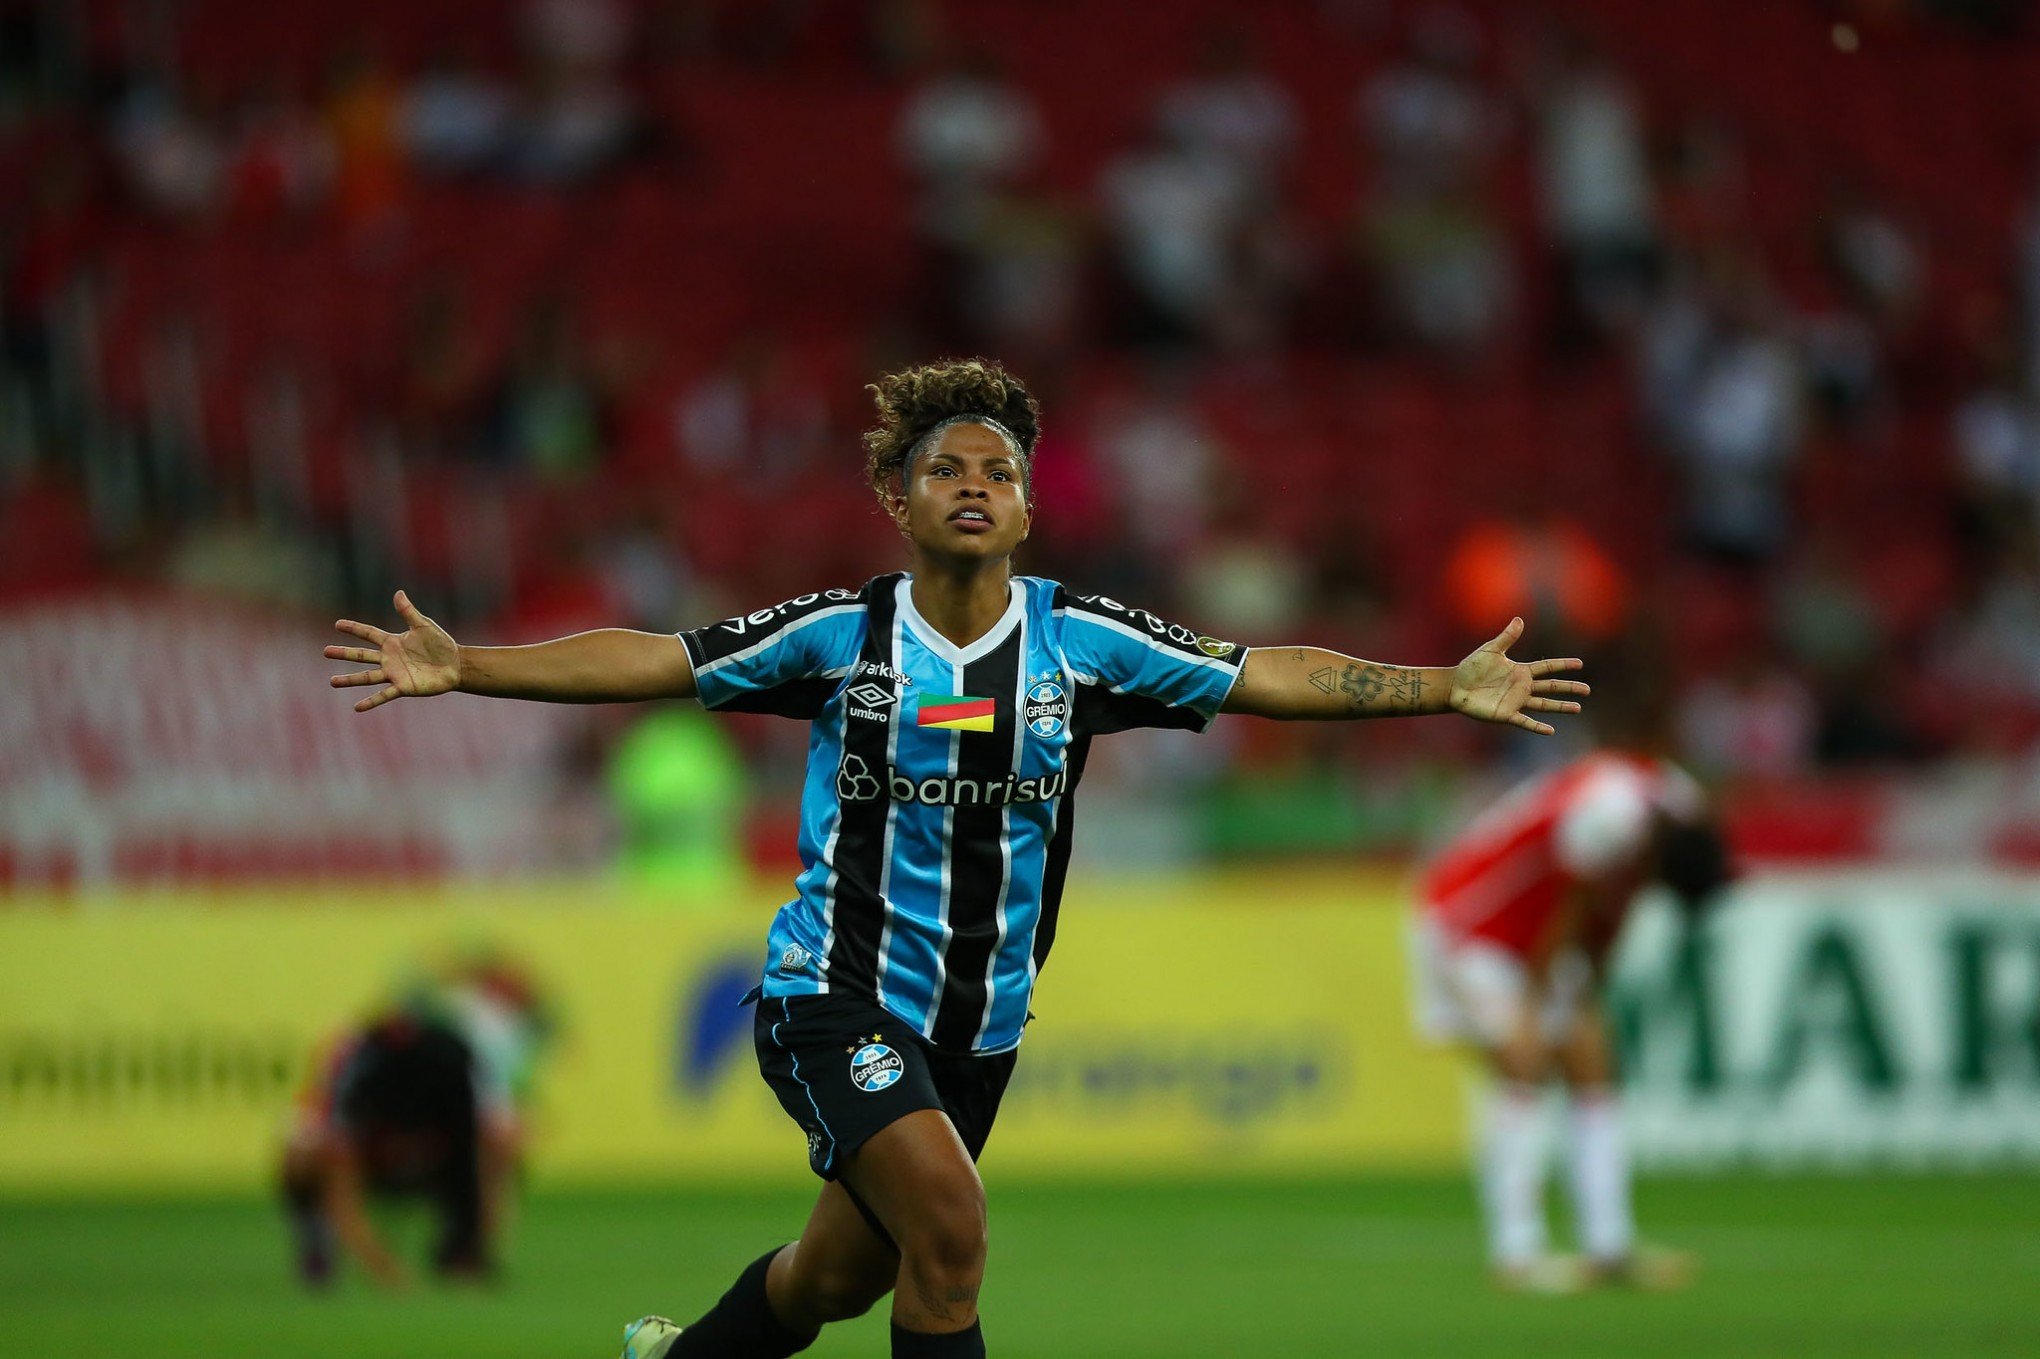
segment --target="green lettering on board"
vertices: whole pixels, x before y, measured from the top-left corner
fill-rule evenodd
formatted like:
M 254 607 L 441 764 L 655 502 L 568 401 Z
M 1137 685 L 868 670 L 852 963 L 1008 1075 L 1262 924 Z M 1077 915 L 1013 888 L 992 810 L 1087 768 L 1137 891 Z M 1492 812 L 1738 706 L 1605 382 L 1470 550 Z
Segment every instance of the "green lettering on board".
M 1785 1088 L 1799 1076 L 1814 1048 L 1832 1046 L 1850 1059 L 1856 1080 L 1869 1092 L 1890 1092 L 1899 1084 L 1899 1073 L 1855 944 L 1846 929 L 1832 922 L 1812 934 L 1786 982 L 1776 1044 L 1767 1079 L 1774 1088 Z
M 1963 1093 L 1982 1093 L 2005 1077 L 2040 1082 L 2040 933 L 2014 937 L 1988 923 L 1969 920 L 1950 929 L 1948 939 L 1955 1020 L 1951 1077 L 1956 1088 Z M 1999 960 L 2022 943 L 2033 953 L 2027 993 L 2019 998 L 2017 1011 L 1999 1002 L 1997 993 L 2001 991 Z
M 1621 969 L 1610 979 L 1606 1004 L 1622 1072 L 1632 1071 L 1643 1052 L 1657 1043 L 1651 1036 L 1676 1026 L 1685 1039 L 1682 1081 L 1694 1093 L 1717 1091 L 1722 1081 L 1716 1013 L 1715 952 L 1712 940 L 1703 928 L 1682 927 L 1664 966 L 1642 975 L 1635 969 Z

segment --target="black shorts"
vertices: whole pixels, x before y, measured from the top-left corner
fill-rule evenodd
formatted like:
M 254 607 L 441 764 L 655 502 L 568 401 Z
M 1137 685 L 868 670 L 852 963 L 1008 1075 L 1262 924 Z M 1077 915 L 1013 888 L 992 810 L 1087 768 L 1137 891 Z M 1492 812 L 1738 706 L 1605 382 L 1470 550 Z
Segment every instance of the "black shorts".
M 1016 1051 L 990 1055 L 959 1054 L 934 1049 L 915 1030 L 867 999 L 825 994 L 761 998 L 756 1005 L 755 1040 L 761 1071 L 785 1110 L 807 1135 L 810 1166 L 824 1180 L 836 1180 L 845 1161 L 869 1138 L 901 1117 L 925 1108 L 946 1112 L 971 1158 L 976 1161 L 985 1144 L 1015 1063 Z

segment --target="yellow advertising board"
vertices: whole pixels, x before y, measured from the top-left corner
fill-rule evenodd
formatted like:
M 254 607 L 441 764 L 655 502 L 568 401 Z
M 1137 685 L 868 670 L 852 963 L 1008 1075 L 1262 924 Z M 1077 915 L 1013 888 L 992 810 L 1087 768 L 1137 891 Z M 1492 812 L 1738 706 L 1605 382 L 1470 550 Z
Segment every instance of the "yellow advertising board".
M 714 916 L 666 910 L 598 886 L 575 884 L 482 891 L 391 890 L 365 906 L 357 894 L 319 892 L 38 906 L 19 902 L 0 916 L 0 1190 L 262 1185 L 292 1102 L 316 1047 L 437 960 L 484 944 L 522 961 L 560 1022 L 535 1083 L 531 1172 L 542 1183 L 802 1175 L 803 1140 L 757 1075 L 743 993 L 759 976 L 773 895 L 768 888 Z M 1457 1156 L 1464 1130 L 1458 1070 L 1410 1036 L 1401 902 L 1393 879 L 1320 874 L 1073 882 L 1011 1090 L 986 1159 L 999 1173 L 1276 1173 L 1444 1163 Z

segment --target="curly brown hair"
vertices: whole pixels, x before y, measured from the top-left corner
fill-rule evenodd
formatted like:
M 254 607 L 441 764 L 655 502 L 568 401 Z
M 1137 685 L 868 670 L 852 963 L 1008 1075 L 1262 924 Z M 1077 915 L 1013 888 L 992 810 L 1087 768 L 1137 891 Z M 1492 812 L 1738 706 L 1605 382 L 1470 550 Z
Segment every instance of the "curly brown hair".
M 1028 465 L 1040 432 L 1039 405 L 1023 384 L 992 359 L 946 359 L 888 374 L 866 388 L 872 392 L 879 422 L 863 435 L 868 481 L 881 502 L 899 490 L 908 455 L 916 443 L 943 420 L 962 415 L 987 416 L 1011 432 L 1021 447 L 1023 478 L 1031 501 L 1031 478 Z

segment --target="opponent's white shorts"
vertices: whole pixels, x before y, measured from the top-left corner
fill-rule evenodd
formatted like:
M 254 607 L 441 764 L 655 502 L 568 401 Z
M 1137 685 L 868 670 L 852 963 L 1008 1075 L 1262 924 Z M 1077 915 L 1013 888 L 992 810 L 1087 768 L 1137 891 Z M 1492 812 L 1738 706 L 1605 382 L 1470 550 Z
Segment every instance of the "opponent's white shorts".
M 1509 950 L 1480 939 L 1452 939 L 1429 917 L 1418 917 L 1411 932 L 1415 1019 L 1418 1032 L 1429 1041 L 1498 1047 L 1516 1033 L 1526 1007 L 1536 1006 L 1540 1031 L 1548 1044 L 1560 1041 L 1583 1011 L 1589 997 L 1591 970 L 1585 957 L 1571 949 L 1554 957 L 1544 979 L 1535 978 L 1523 959 Z

